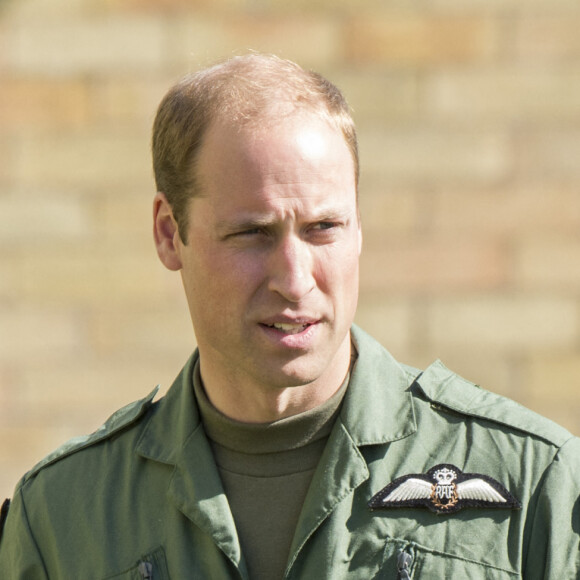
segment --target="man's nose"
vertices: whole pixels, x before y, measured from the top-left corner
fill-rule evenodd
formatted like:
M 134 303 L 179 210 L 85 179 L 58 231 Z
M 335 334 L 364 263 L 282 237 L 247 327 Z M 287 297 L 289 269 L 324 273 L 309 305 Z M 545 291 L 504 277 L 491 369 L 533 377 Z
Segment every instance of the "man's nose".
M 315 288 L 314 265 L 312 250 L 307 242 L 294 235 L 289 235 L 281 239 L 278 243 L 275 250 L 270 257 L 268 286 L 270 290 L 276 292 L 290 302 L 299 302 Z

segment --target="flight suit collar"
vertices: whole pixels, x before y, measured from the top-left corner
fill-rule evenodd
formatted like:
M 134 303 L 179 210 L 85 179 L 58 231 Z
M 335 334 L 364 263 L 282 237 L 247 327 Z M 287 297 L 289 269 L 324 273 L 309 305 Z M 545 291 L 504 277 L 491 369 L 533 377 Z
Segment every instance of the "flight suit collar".
M 309 488 L 297 526 L 293 541 L 288 565 L 289 569 L 295 564 L 310 538 L 325 519 L 329 517 L 339 503 L 367 480 L 370 474 L 361 447 L 367 445 L 386 444 L 413 434 L 417 430 L 411 394 L 408 389 L 414 378 L 414 374 L 406 371 L 373 339 L 354 325 L 350 336 L 359 355 L 351 372 L 351 377 L 339 417 L 334 426 Z
M 150 420 L 145 429 L 138 443 L 137 451 L 141 456 L 174 466 L 180 457 L 183 446 L 200 425 L 201 421 L 196 401 L 193 393 L 192 380 L 193 369 L 198 358 L 197 349 L 187 362 L 164 397 L 156 404 Z
M 354 345 L 358 352 L 358 357 L 353 370 L 341 414 L 341 420 L 357 446 L 392 442 L 413 434 L 417 429 L 410 386 L 415 377 L 401 365 L 375 340 L 359 328 L 353 324 L 351 334 Z
M 289 566 L 293 563 L 310 536 L 345 496 L 369 478 L 369 471 L 359 446 L 385 444 L 413 434 L 416 430 L 412 398 L 409 389 L 414 377 L 400 365 L 373 339 L 357 327 L 352 327 L 352 339 L 358 354 L 341 410 L 315 474 L 303 508 L 294 539 Z M 215 542 L 237 567 L 244 578 L 247 574 L 234 523 L 210 446 L 203 428 L 193 390 L 193 371 L 199 356 L 197 350 L 187 363 L 164 399 L 158 403 L 137 447 L 137 453 L 144 457 L 175 466 L 168 493 L 171 500 L 189 519 L 214 538 Z
M 351 330 L 353 343 L 358 353 L 340 415 L 340 419 L 356 445 L 382 444 L 401 439 L 414 433 L 417 429 L 410 386 L 415 377 L 402 366 L 376 341 L 354 324 Z M 184 367 L 165 397 L 157 406 L 139 442 L 137 452 L 143 456 L 174 466 L 182 456 L 183 447 L 190 437 L 201 425 L 200 415 L 193 391 L 193 374 L 199 355 L 197 349 Z
M 243 578 L 248 577 L 233 519 L 211 448 L 202 425 L 200 415 L 193 391 L 193 371 L 199 356 L 197 350 L 188 361 L 165 396 L 158 404 L 137 445 L 137 453 L 142 457 L 175 466 L 168 490 L 168 498 L 183 514 L 209 535 L 239 570 Z

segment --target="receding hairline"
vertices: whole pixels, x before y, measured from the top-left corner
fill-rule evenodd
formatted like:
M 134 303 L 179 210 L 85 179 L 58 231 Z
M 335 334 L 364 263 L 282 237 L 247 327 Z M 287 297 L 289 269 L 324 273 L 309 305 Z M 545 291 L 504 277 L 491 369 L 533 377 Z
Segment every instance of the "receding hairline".
M 238 149 L 250 151 L 254 143 L 258 143 L 264 139 L 274 139 L 270 142 L 280 142 L 284 140 L 284 136 L 293 135 L 300 147 L 305 151 L 314 151 L 312 159 L 305 159 L 303 163 L 317 164 L 315 171 L 320 169 L 320 163 L 324 163 L 325 152 L 328 148 L 325 131 L 334 136 L 347 157 L 346 163 L 352 163 L 351 167 L 354 177 L 355 165 L 347 142 L 339 129 L 327 120 L 307 109 L 303 109 L 285 114 L 278 114 L 275 109 L 269 114 L 249 119 L 243 124 L 235 123 L 222 119 L 215 119 L 206 129 L 195 159 L 193 171 L 196 182 L 196 193 L 193 197 L 203 197 L 207 195 L 203 178 L 204 172 L 200 164 L 205 165 L 207 160 L 204 154 L 209 146 L 215 151 L 220 151 L 222 156 L 226 154 L 225 150 L 230 144 L 235 144 L 233 151 Z M 337 148 L 333 154 L 339 154 Z M 215 138 L 220 144 L 216 146 Z M 314 143 L 314 149 L 309 148 Z M 355 178 L 355 191 L 357 186 Z
M 351 153 L 355 174 L 355 182 L 358 191 L 359 165 L 356 132 L 350 108 L 340 90 L 319 73 L 304 69 L 294 62 L 271 55 L 250 53 L 227 59 L 187 75 L 170 88 L 159 106 L 154 124 L 152 144 L 155 177 L 158 191 L 165 193 L 173 209 L 182 236 L 186 235 L 187 217 L 186 212 L 190 199 L 201 193 L 197 182 L 198 158 L 208 132 L 215 123 L 225 123 L 238 130 L 253 128 L 273 128 L 281 119 L 301 114 L 310 114 L 326 121 L 341 133 Z
M 209 100 L 207 121 L 204 128 L 204 134 L 214 122 L 222 120 L 233 125 L 251 125 L 258 126 L 264 123 L 274 122 L 276 118 L 288 117 L 303 111 L 311 112 L 327 118 L 334 126 L 339 106 L 333 115 L 327 94 L 320 91 L 320 86 L 333 87 L 343 101 L 344 111 L 352 122 L 350 110 L 342 94 L 338 88 L 317 72 L 304 69 L 294 62 L 272 55 L 251 52 L 247 54 L 225 59 L 209 67 L 185 76 L 176 86 L 185 88 L 186 92 L 191 87 L 213 86 Z M 282 82 L 274 84 L 276 79 Z

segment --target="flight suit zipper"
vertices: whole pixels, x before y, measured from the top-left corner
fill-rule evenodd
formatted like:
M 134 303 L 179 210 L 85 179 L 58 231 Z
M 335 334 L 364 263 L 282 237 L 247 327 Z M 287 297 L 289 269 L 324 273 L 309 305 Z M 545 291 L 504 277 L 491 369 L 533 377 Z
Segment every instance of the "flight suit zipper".
M 401 550 L 397 558 L 397 580 L 411 580 L 410 569 L 413 562 L 413 556 L 404 550 Z
M 138 571 L 143 579 L 144 580 L 154 580 L 153 573 L 153 565 L 149 562 L 142 561 L 138 567 Z

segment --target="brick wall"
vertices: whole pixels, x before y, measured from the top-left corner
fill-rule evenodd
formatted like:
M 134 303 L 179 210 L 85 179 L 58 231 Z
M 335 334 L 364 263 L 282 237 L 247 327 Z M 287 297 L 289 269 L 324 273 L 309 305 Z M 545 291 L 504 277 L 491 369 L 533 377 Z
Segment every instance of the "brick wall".
M 576 0 L 294 0 L 0 0 L 0 496 L 9 495 L 18 477 L 37 460 L 68 437 L 94 429 L 117 407 L 149 392 L 158 382 L 166 389 L 195 344 L 178 276 L 162 269 L 151 242 L 150 207 L 154 189 L 148 149 L 150 124 L 157 104 L 169 85 L 185 72 L 247 48 L 278 53 L 322 72 L 342 86 L 356 112 L 362 156 L 361 202 L 365 232 L 359 321 L 402 361 L 421 367 L 438 357 L 467 378 L 512 397 L 580 433 L 580 34 L 580 6 Z

